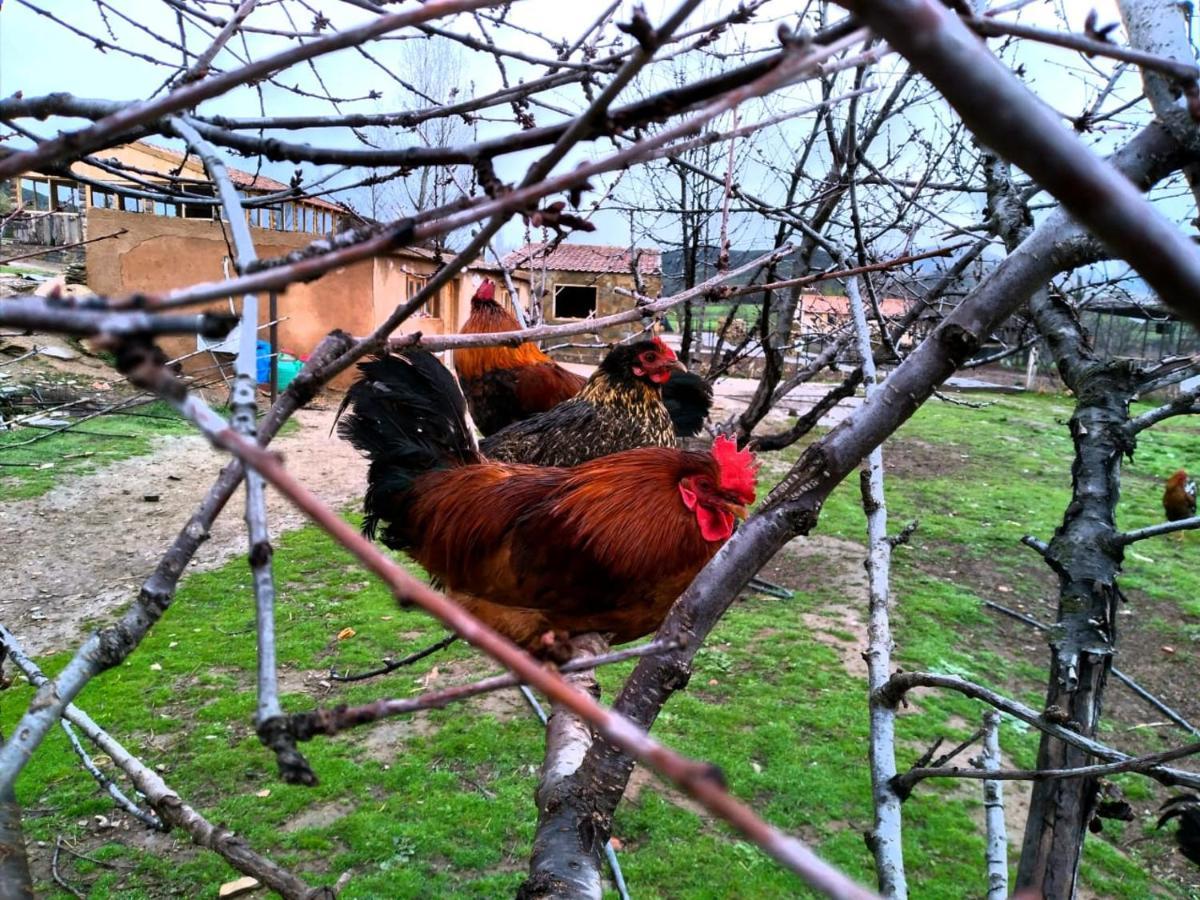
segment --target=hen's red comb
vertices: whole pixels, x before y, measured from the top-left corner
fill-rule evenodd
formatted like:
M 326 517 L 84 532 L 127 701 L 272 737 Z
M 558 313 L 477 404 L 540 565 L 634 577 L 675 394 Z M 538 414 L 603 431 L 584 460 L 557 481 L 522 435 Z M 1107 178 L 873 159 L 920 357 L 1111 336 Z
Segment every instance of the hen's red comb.
M 652 341 L 664 356 L 672 360 L 677 358 L 673 350 L 658 336 L 653 336 Z
M 479 286 L 475 294 L 475 299 L 486 300 L 493 300 L 495 288 L 494 283 L 489 279 L 485 278 Z
M 715 440 L 712 449 L 713 456 L 719 466 L 719 484 L 722 489 L 738 496 L 745 503 L 753 502 L 756 495 L 756 480 L 757 466 L 753 453 L 748 450 L 738 450 L 736 440 L 720 434 Z

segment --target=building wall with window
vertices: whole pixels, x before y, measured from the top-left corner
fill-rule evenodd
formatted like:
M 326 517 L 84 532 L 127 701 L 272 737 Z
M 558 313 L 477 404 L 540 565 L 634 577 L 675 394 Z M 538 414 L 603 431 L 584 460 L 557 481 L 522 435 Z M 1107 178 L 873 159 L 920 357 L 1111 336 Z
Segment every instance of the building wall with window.
M 606 273 L 554 270 L 545 272 L 542 297 L 543 310 L 547 320 L 558 324 L 588 318 L 590 314 L 598 317 L 610 315 L 630 309 L 634 302 L 630 295 L 619 293 L 618 289 L 633 291 L 637 289 L 632 274 L 626 272 Z M 661 274 L 643 274 L 641 281 L 646 296 L 655 297 L 661 293 Z M 637 322 L 602 330 L 601 335 L 604 340 L 617 339 L 640 327 Z M 534 275 L 535 283 L 542 282 L 542 272 Z
M 103 233 L 125 233 L 87 246 L 88 286 L 98 294 L 160 293 L 200 282 L 221 281 L 235 274 L 218 222 L 159 218 L 115 210 L 93 209 L 91 227 Z M 426 252 L 401 250 L 386 257 L 364 260 L 329 272 L 313 282 L 292 284 L 277 296 L 279 347 L 297 356 L 309 353 L 325 335 L 337 327 L 357 336 L 367 334 L 388 317 L 399 303 L 412 296 L 434 271 L 436 263 Z M 419 331 L 436 335 L 456 329 L 459 297 L 463 290 L 456 281 L 450 284 L 436 310 L 405 321 L 397 333 Z M 312 236 L 252 228 L 251 233 L 261 258 L 282 256 L 307 246 Z M 172 358 L 199 349 L 195 336 L 163 337 L 162 346 Z M 232 297 L 199 308 L 226 312 L 240 309 L 241 297 Z M 212 357 L 205 353 L 187 362 L 194 369 L 213 365 Z M 260 325 L 269 321 L 268 298 L 264 295 L 259 299 Z M 353 370 L 336 379 L 333 386 L 345 388 L 354 378 Z
M 61 243 L 45 225 L 30 224 L 49 216 L 75 216 L 84 220 L 76 229 L 86 231 L 86 214 L 89 209 L 114 210 L 166 218 L 181 218 L 211 221 L 221 216 L 221 208 L 215 201 L 215 191 L 200 160 L 143 141 L 104 150 L 95 155 L 103 162 L 114 161 L 131 171 L 114 171 L 87 163 L 74 163 L 71 168 L 78 180 L 29 172 L 13 179 L 5 186 L 10 199 L 19 199 L 25 207 L 26 217 L 5 230 L 5 237 L 23 242 L 57 245 Z M 289 187 L 265 176 L 230 168 L 229 173 L 247 205 L 245 212 L 249 225 L 266 230 L 322 235 L 334 233 L 345 215 L 339 206 L 319 198 L 296 200 L 279 197 Z M 139 193 L 162 193 L 168 185 L 194 198 L 196 202 L 175 202 L 114 191 L 117 186 Z

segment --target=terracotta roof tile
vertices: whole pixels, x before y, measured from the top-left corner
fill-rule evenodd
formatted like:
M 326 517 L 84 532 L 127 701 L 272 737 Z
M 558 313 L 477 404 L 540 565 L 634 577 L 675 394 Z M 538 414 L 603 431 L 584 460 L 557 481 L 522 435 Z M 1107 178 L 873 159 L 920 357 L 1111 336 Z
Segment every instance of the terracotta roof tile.
M 226 169 L 232 181 L 239 187 L 273 193 L 289 190 L 289 185 L 280 182 L 261 173 L 257 176 L 226 164 Z M 145 141 L 138 141 L 137 144 L 180 162 L 185 158 L 183 153 Z M 344 212 L 344 207 L 320 197 L 302 198 L 302 202 L 333 211 Z
M 629 248 L 624 247 L 600 245 L 562 243 L 545 254 L 543 243 L 530 243 L 504 257 L 503 264 L 506 268 L 545 268 L 558 271 L 613 273 L 630 273 L 632 268 Z M 661 275 L 661 255 L 659 250 L 650 248 L 635 248 L 640 272 L 645 275 Z

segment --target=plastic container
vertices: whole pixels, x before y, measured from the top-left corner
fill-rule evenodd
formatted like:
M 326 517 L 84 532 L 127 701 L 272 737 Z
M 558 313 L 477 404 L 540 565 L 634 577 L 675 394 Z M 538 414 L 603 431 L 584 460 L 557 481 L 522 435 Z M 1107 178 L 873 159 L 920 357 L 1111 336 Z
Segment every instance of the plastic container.
M 278 387 L 280 391 L 284 390 L 299 373 L 303 366 L 303 362 L 290 354 L 281 351 L 277 365 L 278 373 Z M 268 368 L 268 381 L 269 379 L 269 366 Z
M 270 379 L 271 347 L 268 341 L 260 340 L 256 342 L 256 378 L 258 383 L 268 383 Z

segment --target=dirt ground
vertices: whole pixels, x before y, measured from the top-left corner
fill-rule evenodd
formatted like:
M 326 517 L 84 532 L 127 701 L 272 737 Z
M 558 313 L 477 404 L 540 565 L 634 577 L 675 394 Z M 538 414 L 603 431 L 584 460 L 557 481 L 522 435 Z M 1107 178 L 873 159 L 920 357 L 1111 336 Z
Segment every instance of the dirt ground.
M 24 641 L 27 651 L 38 654 L 74 647 L 86 632 L 133 599 L 141 583 L 202 498 L 229 456 L 212 448 L 202 436 L 163 437 L 153 455 L 125 459 L 58 486 L 39 498 L 0 504 L 0 541 L 6 576 L 0 584 L 0 618 Z M 329 434 L 336 407 L 329 403 L 325 409 L 305 409 L 295 416 L 300 428 L 276 440 L 271 446 L 283 453 L 289 468 L 326 502 L 338 508 L 360 496 L 366 482 L 364 461 L 348 444 Z M 245 531 L 240 511 L 245 493 L 239 488 L 194 559 L 192 569 L 213 568 L 245 549 Z M 304 524 L 304 515 L 268 488 L 269 520 L 273 536 Z

